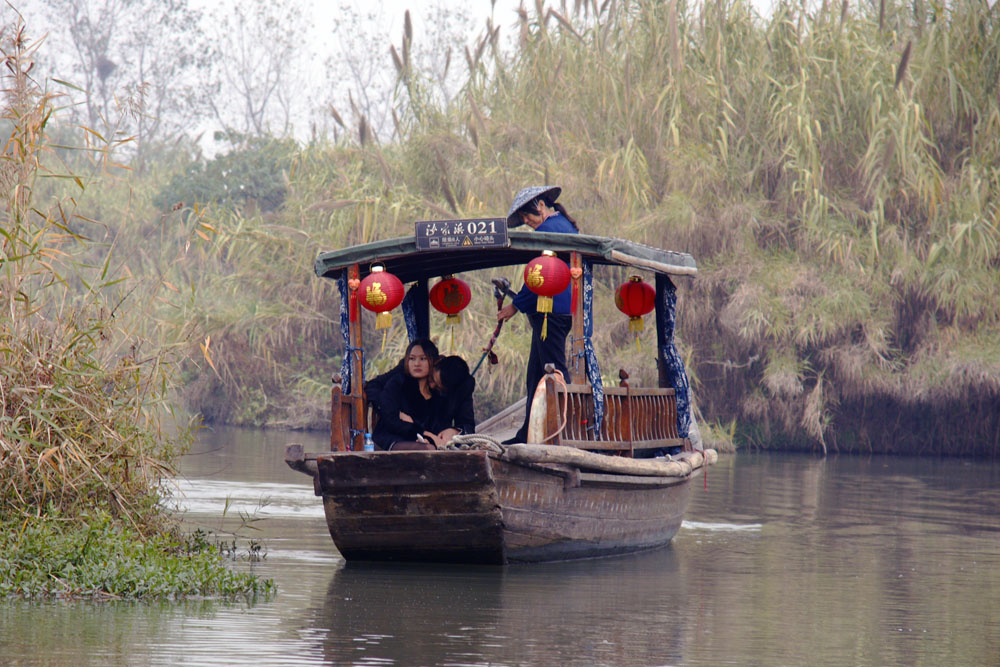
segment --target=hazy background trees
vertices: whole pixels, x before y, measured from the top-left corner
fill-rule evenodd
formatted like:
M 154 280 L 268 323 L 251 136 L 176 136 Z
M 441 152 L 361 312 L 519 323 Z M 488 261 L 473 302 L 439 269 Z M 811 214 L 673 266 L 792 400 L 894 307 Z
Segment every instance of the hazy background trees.
M 421 5 L 406 22 L 409 36 L 404 36 L 403 10 L 396 16 L 378 4 L 341 2 L 334 11 L 319 11 L 317 4 L 301 0 L 281 3 L 259 0 L 210 4 L 196 0 L 24 0 L 5 10 L 6 17 L 20 11 L 34 36 L 46 35 L 47 47 L 40 52 L 38 76 L 67 82 L 71 87 L 47 82 L 67 94 L 73 120 L 95 131 L 110 142 L 113 136 L 135 138 L 128 144 L 137 157 L 134 167 L 144 168 L 149 146 L 171 143 L 182 136 L 203 138 L 201 145 L 213 152 L 254 134 L 307 140 L 320 136 L 355 135 L 362 118 L 374 137 L 386 141 L 394 130 L 392 110 L 405 102 L 406 92 L 397 87 L 400 72 L 394 67 L 391 49 L 407 59 L 410 72 L 437 100 L 447 103 L 464 85 L 463 45 L 475 41 L 473 14 L 465 7 L 447 1 Z M 387 27 L 398 26 L 393 36 Z M 223 143 L 211 143 L 217 135 Z
M 172 142 L 189 133 L 208 109 L 208 102 L 217 91 L 211 82 L 215 52 L 204 32 L 204 14 L 185 0 L 28 0 L 17 5 L 34 37 L 45 35 L 46 47 L 39 52 L 39 71 L 31 73 L 49 89 L 57 89 L 68 96 L 63 100 L 73 121 L 92 130 L 94 139 L 110 145 L 129 137 L 128 146 L 134 157 L 133 167 L 144 170 L 151 147 Z M 68 83 L 66 87 L 44 79 L 48 77 Z
M 239 3 L 221 4 L 214 9 L 210 32 L 218 53 L 213 74 L 220 82 L 219 93 L 210 100 L 214 120 L 223 131 L 249 135 L 266 135 L 289 136 L 294 134 L 296 121 L 304 123 L 317 87 L 315 83 L 318 73 L 311 66 L 316 57 L 303 11 L 293 3 L 276 3 L 269 0 L 247 0 Z
M 397 122 L 402 107 L 408 103 L 408 88 L 400 85 L 404 64 L 408 75 L 445 107 L 464 87 L 467 72 L 460 62 L 461 46 L 475 38 L 476 23 L 467 7 L 456 3 L 441 2 L 429 5 L 419 4 L 419 11 L 402 13 L 395 34 L 386 33 L 385 26 L 394 24 L 384 7 L 360 9 L 349 3 L 341 3 L 338 13 L 333 17 L 329 33 L 320 39 L 329 39 L 331 51 L 325 62 L 327 87 L 324 99 L 329 104 L 324 125 L 335 138 L 349 128 L 358 136 L 363 124 L 377 140 L 389 140 L 396 132 L 393 112 L 397 112 Z M 324 117 L 321 108 L 317 116 Z

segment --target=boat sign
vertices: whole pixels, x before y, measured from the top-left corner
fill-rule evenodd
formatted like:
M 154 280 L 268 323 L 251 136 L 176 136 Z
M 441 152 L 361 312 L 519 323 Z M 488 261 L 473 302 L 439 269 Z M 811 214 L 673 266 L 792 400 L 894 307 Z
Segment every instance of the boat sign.
M 432 221 L 416 221 L 415 226 L 416 246 L 418 250 L 459 249 L 467 249 L 509 247 L 506 218 L 489 218 L 487 219 L 475 219 Z

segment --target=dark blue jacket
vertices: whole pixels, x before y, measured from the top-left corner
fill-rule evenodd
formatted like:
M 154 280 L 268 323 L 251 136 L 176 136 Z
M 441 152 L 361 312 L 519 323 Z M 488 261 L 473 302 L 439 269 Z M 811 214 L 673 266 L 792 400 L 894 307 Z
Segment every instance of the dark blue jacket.
M 561 233 L 576 234 L 579 232 L 566 217 L 557 213 L 544 221 L 535 231 Z M 517 295 L 513 300 L 513 305 L 521 312 L 533 314 L 536 310 L 537 296 L 524 284 Z M 553 313 L 562 314 L 571 314 L 571 286 L 567 286 L 567 288 L 553 299 Z

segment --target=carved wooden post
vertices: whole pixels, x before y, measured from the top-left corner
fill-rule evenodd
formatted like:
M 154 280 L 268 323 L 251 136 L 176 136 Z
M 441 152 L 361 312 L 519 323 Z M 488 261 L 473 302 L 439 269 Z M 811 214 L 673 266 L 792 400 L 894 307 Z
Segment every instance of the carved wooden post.
M 352 384 L 351 389 L 351 394 L 353 406 L 351 449 L 355 451 L 363 450 L 364 432 L 367 426 L 365 416 L 363 339 L 362 328 L 362 315 L 360 307 L 356 304 L 357 294 L 357 286 L 360 280 L 360 273 L 358 264 L 353 264 L 349 270 L 349 278 L 348 282 L 351 290 L 351 298 L 356 302 L 352 304 L 352 311 L 357 313 L 357 317 L 351 321 Z
M 347 448 L 344 440 L 342 420 L 343 416 L 342 407 L 342 390 L 341 386 L 342 378 L 338 373 L 332 377 L 331 402 L 330 447 L 331 451 L 346 451 Z
M 621 430 L 622 438 L 628 443 L 629 447 L 627 453 L 629 457 L 634 457 L 633 412 L 633 406 L 631 398 L 630 387 L 628 382 L 629 374 L 623 369 L 619 369 L 620 386 L 626 389 L 625 397 L 621 397 L 623 407 L 620 418 Z

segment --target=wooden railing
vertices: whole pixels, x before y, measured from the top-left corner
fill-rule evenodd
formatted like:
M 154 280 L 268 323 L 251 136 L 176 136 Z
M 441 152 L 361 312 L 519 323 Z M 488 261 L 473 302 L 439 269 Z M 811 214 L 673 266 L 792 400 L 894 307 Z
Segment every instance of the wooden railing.
M 670 388 L 631 388 L 627 386 L 605 388 L 605 410 L 599 434 L 594 432 L 594 399 L 590 384 L 572 384 L 562 385 L 549 376 L 545 381 L 550 384 L 546 393 L 555 399 L 555 410 L 550 406 L 546 421 L 548 433 L 556 432 L 564 419 L 562 413 L 565 395 L 565 426 L 558 436 L 547 441 L 552 444 L 568 445 L 595 451 L 614 451 L 633 456 L 636 450 L 645 450 L 676 446 L 687 446 L 687 439 L 678 438 L 675 391 Z
M 367 400 L 367 396 L 344 395 L 341 386 L 341 376 L 338 374 L 333 377 L 333 385 L 331 391 L 330 451 L 361 450 L 363 445 L 363 432 L 373 432 L 377 420 L 374 408 Z M 360 414 L 365 422 L 359 426 L 354 425 Z

